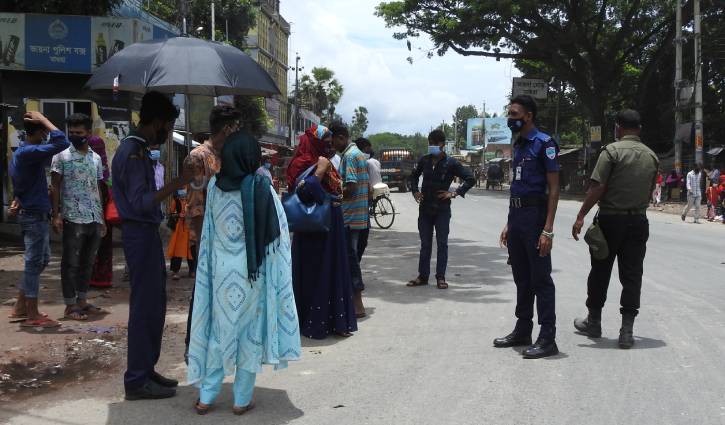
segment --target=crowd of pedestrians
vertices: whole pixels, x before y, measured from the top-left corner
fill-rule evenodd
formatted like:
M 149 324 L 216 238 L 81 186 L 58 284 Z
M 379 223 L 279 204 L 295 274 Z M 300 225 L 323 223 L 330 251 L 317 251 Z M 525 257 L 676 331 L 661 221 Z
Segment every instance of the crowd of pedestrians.
M 53 328 L 61 325 L 38 310 L 39 277 L 50 260 L 49 228 L 63 233 L 61 281 L 65 320 L 82 320 L 109 312 L 87 302 L 90 285 L 107 286 L 112 280 L 112 226 L 106 222 L 111 204 L 118 212 L 130 285 L 127 369 L 123 378 L 127 400 L 173 397 L 178 382 L 157 373 L 166 313 L 167 258 L 172 279 L 177 281 L 184 260 L 194 283 L 188 312 L 185 355 L 188 381 L 200 388 L 194 410 L 203 415 L 213 407 L 225 376 L 234 375 L 234 414 L 243 414 L 253 407 L 255 377 L 265 363 L 281 369 L 301 355 L 300 335 L 315 339 L 352 336 L 366 312 L 363 300 L 364 284 L 361 262 L 368 243 L 372 194 L 381 182 L 380 165 L 367 138 L 352 140 L 345 124 L 315 125 L 305 131 L 286 171 L 288 191 L 305 203 L 329 207 L 326 231 L 290 231 L 285 208 L 271 182 L 272 159 L 264 156 L 252 129 L 254 120 L 230 106 L 214 106 L 209 118 L 210 137 L 186 156 L 180 177 L 165 181 L 159 148 L 168 140 L 179 113 L 167 96 L 153 91 L 143 96 L 138 127 L 120 143 L 109 171 L 103 142 L 91 135 L 91 118 L 78 113 L 67 118 L 68 137 L 37 111 L 25 115 L 26 141 L 14 154 L 11 163 L 17 211 L 25 245 L 25 269 L 11 317 L 30 327 Z M 577 241 L 587 214 L 598 204 L 594 225 L 586 231 L 593 263 L 587 286 L 587 316 L 574 321 L 575 329 L 591 337 L 601 337 L 601 317 L 614 260 L 619 260 L 622 287 L 619 347 L 629 348 L 634 344 L 633 325 L 639 309 L 644 257 L 650 228 L 645 214 L 651 200 L 659 205 L 663 189 L 679 183 L 676 172 L 663 180 L 656 155 L 640 141 L 640 117 L 636 111 L 625 110 L 616 115 L 616 142 L 605 147 L 596 164 L 586 198 L 571 231 Z M 531 96 L 517 96 L 508 106 L 508 126 L 516 136 L 508 218 L 499 240 L 508 251 L 516 292 L 515 326 L 508 335 L 493 340 L 494 347 L 524 346 L 523 358 L 556 356 L 555 284 L 551 276 L 555 218 L 559 197 L 559 145 L 535 126 L 538 108 Z M 473 174 L 445 152 L 445 133 L 436 129 L 428 135 L 428 153 L 420 159 L 407 184 L 419 206 L 418 224 L 420 249 L 417 277 L 406 284 L 408 288 L 429 285 L 433 233 L 437 241 L 436 287 L 445 291 L 452 200 L 463 198 L 476 182 Z M 687 176 L 688 203 L 681 218 L 693 207 L 698 222 L 703 172 L 698 164 Z M 706 176 L 713 181 L 705 193 L 710 207 L 707 218 L 714 218 L 725 193 L 712 171 Z M 159 229 L 164 218 L 161 203 L 170 200 L 166 225 L 173 232 L 164 253 Z M 532 340 L 535 308 L 540 328 L 537 340 Z M 44 172 L 48 165 L 51 172 L 50 190 Z M 462 182 L 454 191 L 450 188 L 455 178 Z

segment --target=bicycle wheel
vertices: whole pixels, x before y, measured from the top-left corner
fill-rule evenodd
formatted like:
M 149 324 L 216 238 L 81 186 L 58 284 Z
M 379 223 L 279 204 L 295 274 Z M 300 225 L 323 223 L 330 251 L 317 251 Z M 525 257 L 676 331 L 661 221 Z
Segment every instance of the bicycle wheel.
M 393 224 L 395 217 L 395 210 L 391 200 L 386 196 L 378 198 L 375 202 L 375 210 L 374 219 L 377 225 L 382 229 L 386 229 L 390 228 Z

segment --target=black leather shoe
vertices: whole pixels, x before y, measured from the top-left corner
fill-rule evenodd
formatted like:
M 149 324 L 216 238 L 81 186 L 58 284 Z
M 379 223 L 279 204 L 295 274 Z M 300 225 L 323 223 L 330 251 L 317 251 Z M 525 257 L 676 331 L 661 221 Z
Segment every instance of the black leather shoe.
M 601 321 L 594 318 L 590 315 L 585 318 L 578 318 L 574 320 L 574 327 L 580 332 L 592 338 L 600 338 L 602 334 L 601 325 Z
M 493 345 L 498 348 L 514 347 L 519 346 L 531 345 L 532 341 L 530 333 L 528 334 L 520 333 L 515 331 L 510 334 L 504 337 L 494 339 Z
M 555 355 L 559 353 L 559 351 L 554 339 L 539 338 L 534 344 L 523 351 L 522 354 L 525 359 L 535 359 L 547 357 Z
M 176 390 L 173 388 L 164 387 L 149 379 L 141 388 L 131 391 L 126 391 L 125 399 L 130 401 L 148 399 L 163 399 L 172 397 L 176 395 Z
M 167 378 L 154 371 L 149 377 L 150 380 L 164 387 L 170 388 L 174 388 L 178 386 L 179 382 L 173 379 Z

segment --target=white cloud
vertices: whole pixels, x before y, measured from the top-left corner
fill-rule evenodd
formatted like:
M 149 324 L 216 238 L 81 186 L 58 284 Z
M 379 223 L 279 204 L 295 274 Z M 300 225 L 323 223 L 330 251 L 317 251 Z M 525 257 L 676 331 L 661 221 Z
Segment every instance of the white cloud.
M 324 66 L 333 70 L 345 91 L 338 108 L 340 114 L 350 121 L 355 107 L 362 105 L 368 108 L 370 121 L 368 133 L 387 131 L 403 133 L 426 132 L 444 120 L 449 122 L 457 106 L 473 104 L 480 110 L 485 101 L 487 111 L 502 112 L 511 89 L 511 77 L 519 75 L 510 61 L 465 57 L 452 53 L 442 57 L 426 58 L 426 53 L 417 49 L 415 45 L 429 47 L 426 38 L 414 40 L 413 65 L 405 60 L 410 55 L 403 41 L 392 39 L 393 29 L 386 28 L 382 19 L 374 16 L 374 8 L 381 0 L 282 0 L 281 13 L 293 25 L 290 41 L 290 62 L 294 60 L 295 51 L 300 53 L 300 64 L 307 72 L 316 66 Z

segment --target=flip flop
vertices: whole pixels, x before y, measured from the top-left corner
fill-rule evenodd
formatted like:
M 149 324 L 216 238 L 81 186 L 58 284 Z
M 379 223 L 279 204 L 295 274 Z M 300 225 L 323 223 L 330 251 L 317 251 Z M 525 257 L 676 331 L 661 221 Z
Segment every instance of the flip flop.
M 194 408 L 198 415 L 206 415 L 211 409 L 213 405 L 212 404 L 206 405 L 202 405 L 202 404 L 198 398 L 195 403 Z
M 80 310 L 88 314 L 99 315 L 103 315 L 110 314 L 110 312 L 109 311 L 91 304 L 88 304 Z
M 449 286 L 445 279 L 437 279 L 437 288 L 440 289 L 448 289 Z
M 19 315 L 13 314 L 9 314 L 8 317 L 10 323 L 18 323 L 27 320 L 27 314 Z M 40 313 L 41 317 L 47 318 L 49 314 L 45 313 Z
M 64 313 L 64 315 L 63 319 L 66 320 L 80 321 L 84 321 L 88 320 L 88 317 L 84 310 L 85 309 L 76 308 L 78 309 L 73 309 L 68 312 L 69 313 Z
M 21 327 L 36 328 L 40 328 L 49 329 L 61 327 L 61 323 L 47 318 L 32 320 L 27 319 L 20 324 Z

